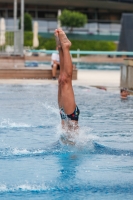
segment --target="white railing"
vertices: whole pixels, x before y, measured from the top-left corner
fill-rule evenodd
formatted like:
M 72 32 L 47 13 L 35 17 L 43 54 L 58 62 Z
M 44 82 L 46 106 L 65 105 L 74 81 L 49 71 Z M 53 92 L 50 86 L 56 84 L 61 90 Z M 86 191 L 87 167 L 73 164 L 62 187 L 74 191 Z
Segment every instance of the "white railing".
M 0 56 L 6 56 L 15 55 L 13 54 L 17 55 L 21 55 L 22 50 L 21 39 L 20 41 L 21 35 L 21 31 L 19 30 L 15 31 L 9 30 L 11 31 L 4 31 L 0 30 Z M 14 42 L 16 41 L 16 43 Z M 15 43 L 15 46 L 14 44 Z
M 133 56 L 133 52 L 125 51 L 89 51 L 71 50 L 70 52 L 71 54 L 82 55 L 103 55 L 118 56 L 124 56 L 122 55 L 127 56 Z M 38 53 L 38 55 L 41 53 L 47 54 L 51 54 L 57 51 L 55 50 L 38 50 L 32 49 L 34 50 L 29 50 L 29 52 L 34 53 Z

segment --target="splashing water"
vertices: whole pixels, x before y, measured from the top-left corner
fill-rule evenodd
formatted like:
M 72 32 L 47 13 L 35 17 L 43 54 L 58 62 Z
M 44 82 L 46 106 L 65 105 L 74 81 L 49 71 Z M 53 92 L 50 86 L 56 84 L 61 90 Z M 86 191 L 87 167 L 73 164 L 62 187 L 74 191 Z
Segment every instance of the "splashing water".
M 16 123 L 14 122 L 10 119 L 3 119 L 0 124 L 0 128 L 13 128 L 17 127 L 15 128 L 27 127 L 31 127 L 31 125 L 30 124 L 22 123 Z

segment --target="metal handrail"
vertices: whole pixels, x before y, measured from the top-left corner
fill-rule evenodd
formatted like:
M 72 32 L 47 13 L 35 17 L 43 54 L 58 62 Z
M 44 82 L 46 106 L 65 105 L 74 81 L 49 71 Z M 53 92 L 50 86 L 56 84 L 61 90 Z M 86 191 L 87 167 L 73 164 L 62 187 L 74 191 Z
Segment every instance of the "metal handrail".
M 129 56 L 133 56 L 133 52 L 123 51 L 85 51 L 75 50 L 71 50 L 70 52 L 71 54 L 82 55 L 111 55 L 116 56 L 114 55 L 118 56 L 122 56 L 124 55 Z M 40 53 L 51 54 L 56 52 L 58 51 L 52 50 L 37 50 L 33 49 L 35 50 L 29 50 L 29 52 L 36 53 Z

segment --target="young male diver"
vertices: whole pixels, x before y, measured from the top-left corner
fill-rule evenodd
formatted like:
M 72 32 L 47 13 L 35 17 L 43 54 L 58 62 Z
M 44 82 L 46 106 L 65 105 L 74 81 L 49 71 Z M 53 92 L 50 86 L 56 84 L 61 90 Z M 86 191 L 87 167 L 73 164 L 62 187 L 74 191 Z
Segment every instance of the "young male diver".
M 70 52 L 71 43 L 64 32 L 61 28 L 57 29 L 56 29 L 54 33 L 55 34 L 56 44 L 58 48 L 60 60 L 60 72 L 58 80 L 58 103 L 60 111 L 61 118 L 62 124 L 62 128 L 68 132 L 74 132 L 78 130 L 78 121 L 80 112 L 78 107 L 75 101 L 75 98 L 72 83 L 73 64 L 72 63 Z

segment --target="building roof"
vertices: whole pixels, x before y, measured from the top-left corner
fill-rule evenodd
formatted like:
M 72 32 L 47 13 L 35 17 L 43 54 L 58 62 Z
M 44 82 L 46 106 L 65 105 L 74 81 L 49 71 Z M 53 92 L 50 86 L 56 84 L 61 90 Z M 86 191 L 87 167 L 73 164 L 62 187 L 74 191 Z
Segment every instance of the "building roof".
M 56 6 L 65 7 L 66 5 L 66 8 L 73 7 L 90 8 L 109 9 L 129 11 L 133 11 L 133 1 L 131 0 L 111 0 L 77 0 L 57 0 L 25 0 L 25 4 L 40 5 L 52 6 Z M 0 3 L 13 3 L 14 0 L 0 0 Z M 20 2 L 20 0 L 17 1 Z

